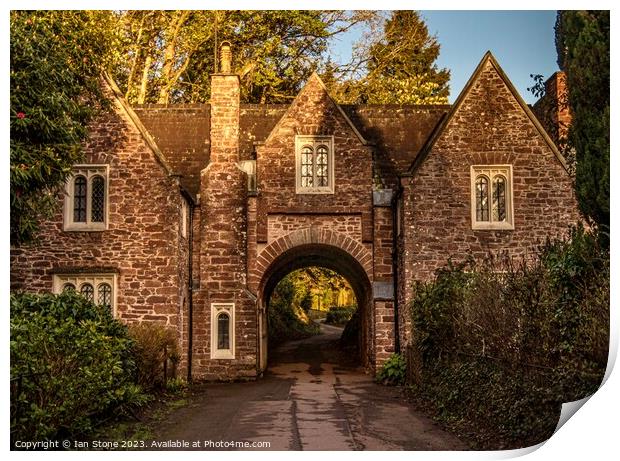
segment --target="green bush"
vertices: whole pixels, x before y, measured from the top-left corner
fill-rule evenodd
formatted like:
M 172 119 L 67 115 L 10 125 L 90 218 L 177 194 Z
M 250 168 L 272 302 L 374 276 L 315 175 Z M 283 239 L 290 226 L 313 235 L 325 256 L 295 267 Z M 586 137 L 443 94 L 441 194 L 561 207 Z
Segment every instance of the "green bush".
M 433 402 L 445 421 L 469 421 L 470 427 L 487 426 L 504 443 L 503 448 L 515 448 L 537 443 L 550 436 L 557 422 L 561 403 L 581 399 L 595 392 L 603 378 L 607 363 L 609 331 L 609 252 L 598 245 L 597 236 L 576 227 L 567 239 L 546 242 L 532 258 L 519 260 L 503 259 L 480 262 L 467 261 L 459 265 L 451 264 L 437 272 L 434 281 L 415 284 L 415 295 L 411 305 L 413 342 L 421 361 L 417 382 L 419 394 Z
M 358 306 L 346 306 L 338 307 L 334 306 L 329 309 L 326 315 L 325 323 L 335 325 L 343 325 L 350 321 Z
M 285 277 L 278 284 L 271 297 L 267 311 L 268 317 L 268 323 L 269 345 L 273 346 L 289 340 L 293 340 L 305 338 L 319 333 L 319 325 L 313 322 L 302 308 L 295 303 L 295 288 L 289 277 Z
M 97 306 L 71 291 L 57 295 L 12 294 L 10 303 L 11 407 L 11 439 L 36 440 L 72 435 L 88 431 L 99 417 L 120 406 L 144 402 L 139 387 L 134 384 L 135 364 L 132 355 L 132 342 L 124 325 L 112 317 L 109 308 Z
M 134 342 L 134 355 L 137 368 L 137 381 L 139 385 L 148 390 L 165 387 L 169 378 L 176 378 L 176 370 L 180 357 L 177 346 L 176 333 L 162 325 L 153 323 L 129 324 L 129 333 Z
M 377 374 L 376 377 L 377 382 L 388 385 L 401 385 L 405 383 L 406 375 L 406 370 L 407 368 L 405 359 L 399 354 L 392 354 L 388 360 L 383 365 Z

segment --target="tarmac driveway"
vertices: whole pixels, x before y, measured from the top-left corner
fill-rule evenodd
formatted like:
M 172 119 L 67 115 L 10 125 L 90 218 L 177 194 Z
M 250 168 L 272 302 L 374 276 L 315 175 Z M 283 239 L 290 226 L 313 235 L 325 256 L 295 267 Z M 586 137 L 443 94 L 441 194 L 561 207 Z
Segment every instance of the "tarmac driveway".
M 171 413 L 168 418 L 152 430 L 162 449 L 189 449 L 311 450 L 453 450 L 466 449 L 465 444 L 439 428 L 429 419 L 412 408 L 403 398 L 398 389 L 378 385 L 361 369 L 346 363 L 335 345 L 343 329 L 321 324 L 322 334 L 303 340 L 286 343 L 272 353 L 266 377 L 254 382 L 211 384 L 200 386 L 188 405 Z

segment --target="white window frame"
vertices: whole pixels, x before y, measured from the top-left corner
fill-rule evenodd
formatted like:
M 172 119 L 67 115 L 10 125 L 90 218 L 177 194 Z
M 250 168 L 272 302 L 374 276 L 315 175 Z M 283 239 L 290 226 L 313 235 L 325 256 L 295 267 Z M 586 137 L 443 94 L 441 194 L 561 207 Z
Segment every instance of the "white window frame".
M 513 176 L 512 165 L 508 164 L 500 165 L 472 165 L 470 170 L 471 182 L 471 213 L 472 229 L 477 230 L 514 230 L 513 199 Z M 492 200 L 492 190 L 493 178 L 499 175 L 503 176 L 506 180 L 506 219 L 503 221 L 493 221 Z M 476 210 L 476 179 L 482 175 L 487 177 L 489 181 L 488 193 L 489 195 L 489 221 L 478 221 Z
M 295 153 L 296 175 L 296 194 L 333 194 L 335 189 L 334 166 L 334 159 L 335 155 L 334 148 L 334 136 L 320 136 L 298 135 L 295 138 Z M 302 187 L 301 182 L 301 151 L 304 146 L 308 146 L 312 147 L 314 153 L 316 153 L 316 148 L 320 145 L 325 145 L 328 149 L 328 185 L 324 186 Z
M 108 229 L 109 191 L 109 165 L 105 164 L 83 164 L 74 166 L 72 173 L 66 183 L 64 205 L 64 231 L 103 231 Z M 87 206 L 86 213 L 86 222 L 74 222 L 74 190 L 75 178 L 79 175 L 85 176 L 87 183 L 87 189 L 86 202 Z M 104 180 L 104 222 L 91 222 L 92 198 L 91 190 L 92 184 L 92 179 L 96 176 L 102 176 Z
M 211 359 L 235 359 L 235 303 L 211 303 L 211 348 L 210 355 Z M 218 349 L 218 325 L 217 318 L 222 313 L 226 313 L 229 317 L 229 349 Z
M 53 287 L 52 291 L 57 294 L 62 293 L 64 286 L 68 283 L 73 284 L 79 294 L 81 285 L 87 283 L 92 285 L 94 289 L 94 301 L 97 302 L 99 285 L 106 283 L 112 288 L 111 297 L 111 309 L 114 316 L 116 316 L 117 296 L 117 275 L 113 273 L 88 273 L 72 274 L 69 273 L 65 274 L 53 274 Z

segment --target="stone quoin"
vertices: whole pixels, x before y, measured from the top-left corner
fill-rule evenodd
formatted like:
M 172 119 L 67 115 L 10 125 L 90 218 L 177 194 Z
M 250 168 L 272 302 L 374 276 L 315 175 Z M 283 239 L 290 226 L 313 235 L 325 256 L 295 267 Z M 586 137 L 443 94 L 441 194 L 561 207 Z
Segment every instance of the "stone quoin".
M 32 245 L 11 248 L 11 289 L 39 292 L 58 291 L 70 287 L 112 307 L 115 316 L 125 322 L 156 322 L 175 330 L 182 355 L 180 369 L 193 379 L 249 379 L 259 377 L 268 365 L 266 310 L 276 283 L 291 270 L 317 264 L 337 271 L 351 283 L 360 311 L 361 327 L 359 337 L 362 364 L 372 373 L 410 341 L 410 304 L 413 280 L 427 280 L 449 259 L 484 258 L 490 255 L 525 256 L 548 237 L 562 236 L 579 217 L 567 165 L 548 133 L 563 133 L 563 127 L 544 126 L 523 101 L 490 52 L 485 55 L 454 105 L 338 105 L 315 73 L 289 105 L 241 104 L 239 77 L 232 72 L 230 45 L 225 43 L 219 73 L 213 74 L 210 103 L 129 106 L 110 77 L 103 79 L 114 109 L 93 122 L 84 148 L 85 160 L 70 179 L 60 212 L 42 224 L 39 240 Z M 566 122 L 567 114 L 558 110 L 550 123 Z M 554 79 L 554 93 L 563 79 Z

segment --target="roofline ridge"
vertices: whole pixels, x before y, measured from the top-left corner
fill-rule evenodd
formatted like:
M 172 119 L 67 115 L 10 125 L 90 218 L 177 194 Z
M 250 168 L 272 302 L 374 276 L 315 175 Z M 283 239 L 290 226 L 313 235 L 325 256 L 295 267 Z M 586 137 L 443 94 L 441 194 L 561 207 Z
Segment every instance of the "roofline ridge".
M 529 107 L 525 102 L 501 67 L 491 51 L 487 50 L 478 64 L 449 111 L 440 122 L 418 154 L 407 171 L 406 176 L 412 175 L 424 161 L 437 140 L 442 134 L 454 115 L 458 110 L 474 84 L 478 79 L 487 62 L 492 65 L 519 105 L 533 124 L 567 172 L 570 172 L 565 159 Z

